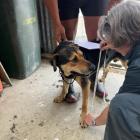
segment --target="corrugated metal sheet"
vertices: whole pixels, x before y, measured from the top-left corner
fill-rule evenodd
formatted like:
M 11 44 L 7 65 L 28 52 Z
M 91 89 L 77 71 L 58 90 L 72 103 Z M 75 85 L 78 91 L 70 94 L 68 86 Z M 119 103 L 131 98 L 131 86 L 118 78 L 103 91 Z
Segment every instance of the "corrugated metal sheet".
M 43 53 L 48 53 L 53 51 L 56 45 L 55 43 L 52 24 L 50 17 L 48 13 L 47 8 L 46 9 L 43 1 L 44 0 L 37 0 L 37 7 L 38 11 L 39 25 L 40 31 L 41 45 L 41 49 Z

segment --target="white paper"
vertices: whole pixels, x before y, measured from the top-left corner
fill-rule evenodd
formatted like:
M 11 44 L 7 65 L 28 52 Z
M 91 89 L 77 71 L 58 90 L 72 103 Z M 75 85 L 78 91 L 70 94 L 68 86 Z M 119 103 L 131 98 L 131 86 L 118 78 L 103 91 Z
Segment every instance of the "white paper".
M 99 49 L 100 49 L 100 45 L 101 44 L 92 42 L 86 41 L 77 40 L 73 42 L 79 45 L 79 46 L 90 50 Z

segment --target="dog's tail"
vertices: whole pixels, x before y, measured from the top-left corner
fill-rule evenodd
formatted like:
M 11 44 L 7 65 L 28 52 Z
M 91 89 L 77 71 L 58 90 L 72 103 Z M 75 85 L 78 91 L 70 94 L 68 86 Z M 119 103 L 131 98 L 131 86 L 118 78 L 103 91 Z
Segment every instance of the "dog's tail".
M 46 59 L 49 60 L 53 59 L 53 55 L 50 53 L 42 53 L 41 56 L 42 59 Z
M 41 54 L 41 58 L 44 59 L 49 60 L 52 66 L 53 66 L 53 70 L 56 71 L 57 69 L 56 63 L 55 59 L 52 58 L 54 58 L 53 54 L 45 53 L 43 54 Z

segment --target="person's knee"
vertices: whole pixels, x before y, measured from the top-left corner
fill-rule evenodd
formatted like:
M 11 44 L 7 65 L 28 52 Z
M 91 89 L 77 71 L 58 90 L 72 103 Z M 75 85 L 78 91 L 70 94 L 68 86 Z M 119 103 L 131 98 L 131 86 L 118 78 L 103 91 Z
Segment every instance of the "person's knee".
M 129 94 L 125 93 L 127 94 L 119 94 L 115 96 L 112 100 L 110 104 L 110 111 L 117 112 L 117 110 L 124 109 L 128 107 L 130 96 L 129 98 Z

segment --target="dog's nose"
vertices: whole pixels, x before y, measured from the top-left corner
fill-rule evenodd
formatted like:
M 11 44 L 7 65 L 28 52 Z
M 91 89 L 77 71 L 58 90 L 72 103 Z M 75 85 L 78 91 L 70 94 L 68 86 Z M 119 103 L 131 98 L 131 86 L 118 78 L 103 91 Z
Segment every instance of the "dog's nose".
M 96 70 L 94 69 L 96 68 L 94 64 L 91 64 L 89 68 L 90 71 Z

